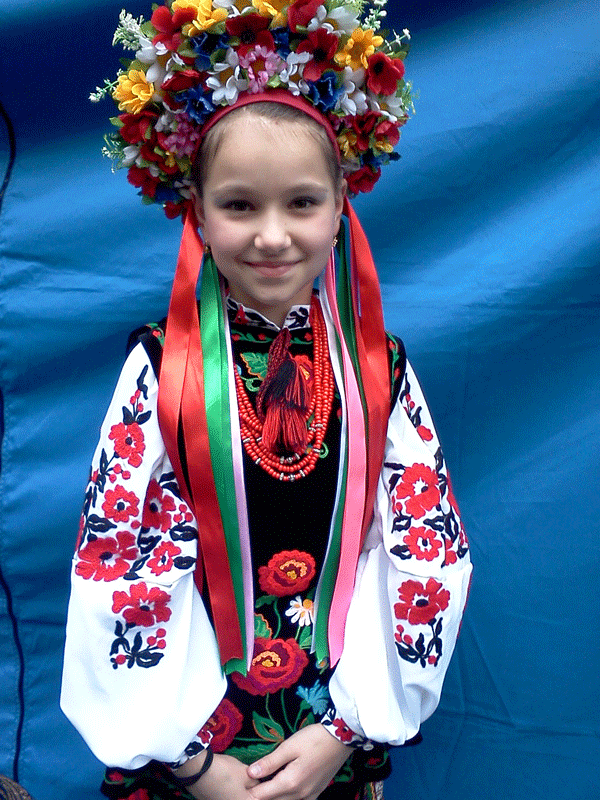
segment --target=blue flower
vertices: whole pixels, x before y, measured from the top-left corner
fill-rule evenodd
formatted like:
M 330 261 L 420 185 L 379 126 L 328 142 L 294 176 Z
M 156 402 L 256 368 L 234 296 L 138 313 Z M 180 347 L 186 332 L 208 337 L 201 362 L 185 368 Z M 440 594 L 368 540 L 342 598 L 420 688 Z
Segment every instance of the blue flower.
M 335 107 L 338 98 L 342 92 L 342 89 L 336 86 L 337 77 L 334 72 L 328 71 L 316 82 L 309 82 L 309 89 L 308 96 L 312 103 L 323 112 L 327 112 Z
M 156 202 L 162 204 L 169 202 L 173 203 L 177 203 L 181 197 L 178 191 L 165 186 L 158 186 L 155 193 L 154 200 Z
M 297 691 L 297 695 L 308 703 L 315 715 L 320 715 L 324 714 L 328 707 L 330 702 L 330 698 L 328 688 L 322 684 L 317 680 L 311 688 L 307 688 L 302 686 L 298 687 Z
M 195 66 L 200 71 L 207 71 L 211 66 L 209 45 L 205 44 L 215 37 L 209 37 L 207 33 L 201 32 L 199 35 L 190 39 L 190 43 L 196 55 Z
M 277 28 L 270 31 L 273 37 L 277 53 L 285 60 L 290 52 L 291 50 L 289 42 L 289 36 L 290 32 L 288 28 L 282 28 Z
M 202 124 L 212 113 L 215 109 L 215 107 L 211 100 L 212 92 L 205 93 L 202 86 L 198 85 L 177 94 L 177 100 L 186 102 L 186 113 L 198 123 Z

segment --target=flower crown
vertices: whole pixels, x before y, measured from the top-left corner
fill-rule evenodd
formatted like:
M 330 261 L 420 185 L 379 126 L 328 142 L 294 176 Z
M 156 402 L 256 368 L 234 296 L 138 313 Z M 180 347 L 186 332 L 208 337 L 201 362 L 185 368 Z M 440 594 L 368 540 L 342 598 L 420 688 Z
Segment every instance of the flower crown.
M 264 93 L 271 89 L 284 89 L 307 100 L 329 121 L 335 134 L 350 195 L 371 190 L 381 173 L 381 166 L 400 157 L 393 151 L 412 106 L 410 83 L 404 81 L 404 59 L 408 51 L 409 33 L 394 34 L 387 40 L 379 33 L 387 0 L 374 0 L 374 6 L 367 14 L 364 0 L 175 0 L 166 0 L 165 5 L 154 5 L 150 22 L 122 11 L 113 41 L 136 53 L 134 59 L 123 59 L 124 69 L 89 97 L 96 102 L 109 93 L 122 113 L 110 120 L 118 130 L 106 136 L 103 153 L 113 159 L 114 167 L 128 167 L 128 180 L 139 189 L 144 203 L 162 203 L 168 218 L 176 217 L 190 204 L 191 169 L 204 124 L 217 109 L 235 104 L 240 95 Z

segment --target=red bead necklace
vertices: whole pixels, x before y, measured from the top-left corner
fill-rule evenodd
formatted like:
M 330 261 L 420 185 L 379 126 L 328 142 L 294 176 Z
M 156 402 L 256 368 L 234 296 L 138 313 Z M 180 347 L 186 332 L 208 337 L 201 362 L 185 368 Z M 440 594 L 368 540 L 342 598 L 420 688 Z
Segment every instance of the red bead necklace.
M 313 297 L 310 313 L 310 321 L 313 333 L 313 383 L 310 403 L 306 417 L 308 436 L 308 444 L 304 452 L 285 456 L 281 456 L 266 449 L 262 442 L 262 434 L 263 424 L 259 419 L 248 397 L 238 370 L 234 368 L 242 442 L 249 457 L 272 477 L 284 481 L 294 481 L 309 474 L 315 467 L 321 451 L 333 402 L 335 383 L 329 353 L 326 327 L 319 301 Z

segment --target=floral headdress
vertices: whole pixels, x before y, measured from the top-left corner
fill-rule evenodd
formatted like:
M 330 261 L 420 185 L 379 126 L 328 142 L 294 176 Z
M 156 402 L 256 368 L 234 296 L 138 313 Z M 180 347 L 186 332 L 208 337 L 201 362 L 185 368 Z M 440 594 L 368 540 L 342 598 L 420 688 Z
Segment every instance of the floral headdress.
M 144 202 L 162 204 L 168 217 L 177 217 L 190 203 L 191 168 L 204 125 L 217 109 L 234 105 L 243 94 L 262 94 L 271 89 L 283 89 L 311 103 L 330 123 L 339 146 L 343 171 L 351 195 L 371 190 L 381 173 L 381 166 L 400 157 L 393 150 L 412 107 L 410 83 L 404 81 L 404 59 L 408 51 L 409 31 L 385 39 L 380 30 L 387 0 L 374 0 L 374 8 L 367 13 L 365 0 L 166 0 L 164 5 L 155 5 L 149 22 L 122 11 L 113 41 L 136 53 L 133 60 L 123 59 L 124 70 L 90 96 L 95 101 L 110 93 L 122 113 L 110 120 L 118 130 L 107 136 L 104 153 L 112 158 L 116 166 L 128 168 L 128 180 L 140 190 Z

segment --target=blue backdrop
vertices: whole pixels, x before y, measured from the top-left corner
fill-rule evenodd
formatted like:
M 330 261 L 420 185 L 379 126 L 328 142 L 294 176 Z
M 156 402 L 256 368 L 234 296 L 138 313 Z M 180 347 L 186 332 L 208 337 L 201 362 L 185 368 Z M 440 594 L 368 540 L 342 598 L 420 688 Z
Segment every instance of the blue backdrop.
M 354 203 L 369 234 L 382 280 L 387 326 L 403 337 L 433 408 L 471 540 L 475 572 L 470 602 L 440 709 L 424 727 L 424 744 L 395 753 L 395 775 L 387 789 L 387 800 L 521 800 L 585 800 L 600 797 L 599 565 L 599 503 L 600 313 L 600 13 L 597 0 L 402 3 L 390 0 L 392 22 L 413 32 L 413 47 L 406 69 L 420 93 L 416 115 L 403 132 L 401 161 L 389 168 L 372 195 Z M 88 464 L 131 328 L 164 315 L 181 226 L 138 202 L 123 173 L 114 177 L 99 151 L 112 105 L 90 106 L 86 95 L 118 65 L 110 44 L 121 2 L 80 3 L 73 0 L 0 1 L 0 181 L 9 173 L 0 216 L 0 384 L 3 402 L 0 547 L 0 772 L 17 777 L 38 800 L 87 800 L 95 794 L 102 770 L 57 707 L 70 562 Z M 130 2 L 129 11 L 148 14 L 148 3 Z M 11 159 L 13 129 L 17 156 Z

